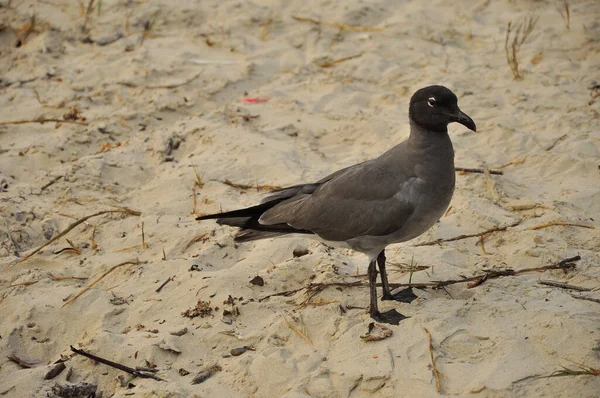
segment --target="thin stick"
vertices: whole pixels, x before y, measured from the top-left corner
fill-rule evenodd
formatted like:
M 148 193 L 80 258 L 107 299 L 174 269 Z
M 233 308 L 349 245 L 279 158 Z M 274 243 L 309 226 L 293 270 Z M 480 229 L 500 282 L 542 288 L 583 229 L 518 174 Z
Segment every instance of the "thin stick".
M 333 286 L 342 287 L 352 287 L 361 286 L 365 284 L 361 281 L 357 281 L 355 282 L 344 282 L 322 283 L 311 283 L 303 287 L 296 289 L 275 293 L 265 296 L 259 299 L 259 303 L 271 297 L 280 296 L 289 296 L 297 292 L 305 289 L 309 292 L 314 293 L 308 298 L 310 299 L 317 293 L 323 290 L 328 287 L 335 287 Z
M 318 64 L 320 67 L 327 68 L 346 61 L 357 58 L 361 57 L 364 53 L 360 53 L 358 54 L 346 57 L 332 61 L 326 61 L 320 64 Z
M 0 122 L 0 125 L 17 125 L 22 124 L 37 123 L 41 124 L 54 122 L 57 123 L 68 123 L 82 125 L 86 126 L 89 124 L 84 122 L 72 120 L 56 119 L 41 119 L 37 120 L 24 120 L 12 121 Z
M 280 186 L 266 185 L 251 185 L 234 183 L 226 179 L 227 180 L 220 181 L 222 180 L 216 180 L 226 185 L 239 189 L 244 190 L 253 189 L 257 189 L 257 191 L 264 190 L 273 190 L 282 188 Z
M 202 189 L 204 185 L 204 183 L 195 165 L 192 162 L 191 166 L 192 165 L 195 175 L 196 179 L 195 183 L 196 183 L 199 189 Z
M 196 215 L 197 213 L 197 200 L 196 195 L 197 197 L 196 188 L 196 183 L 194 183 L 193 188 L 193 209 L 192 214 Z
M 538 208 L 550 209 L 549 207 L 541 204 L 535 203 L 533 204 L 528 204 L 516 205 L 508 206 L 509 210 L 516 211 L 521 211 L 532 210 Z
M 82 31 L 85 32 L 87 31 L 87 24 L 89 20 L 89 18 L 92 12 L 95 0 L 89 0 L 87 8 L 85 12 L 85 18 L 82 27 Z M 81 4 L 80 2 L 80 6 L 81 8 Z
M 140 245 L 133 245 L 135 246 L 131 246 L 115 250 L 113 250 L 113 253 L 123 252 L 126 251 L 136 249 L 140 247 Z
M 306 342 L 313 347 L 313 343 L 308 339 L 306 327 L 300 314 L 300 318 L 301 326 L 301 330 L 298 329 L 297 326 L 290 322 L 284 314 L 283 317 L 289 328 L 293 331 Z
M 485 240 L 484 236 L 480 236 L 479 238 L 479 242 L 483 253 L 485 255 L 489 254 L 486 252 L 485 245 Z
M 457 236 L 452 238 L 444 239 L 439 239 L 432 241 L 420 243 L 413 245 L 417 247 L 422 246 L 429 246 L 439 244 L 443 242 L 449 242 L 454 241 L 476 237 L 478 238 L 496 232 L 505 231 L 509 228 L 515 227 L 520 224 L 524 220 L 520 220 L 511 224 L 494 228 L 475 234 L 470 234 Z
M 72 280 L 86 280 L 89 278 L 85 277 L 66 276 L 57 276 L 51 275 L 50 278 L 53 281 Z
M 545 151 L 549 151 L 555 147 L 560 141 L 564 140 L 567 136 L 567 134 L 564 134 L 556 139 L 551 145 L 546 148 L 545 147 Z
M 486 278 L 486 280 L 498 278 L 504 276 L 516 276 L 524 273 L 535 272 L 543 272 L 548 270 L 561 269 L 566 272 L 567 270 L 575 268 L 575 264 L 571 263 L 582 259 L 579 255 L 562 260 L 558 263 L 546 266 L 532 268 L 528 268 L 516 271 L 511 269 L 496 271 L 489 271 L 484 274 L 458 280 L 450 280 L 408 284 L 396 283 L 391 283 L 388 285 L 392 288 L 404 287 L 431 288 L 435 289 L 454 284 L 465 283 L 476 281 Z
M 133 210 L 126 208 L 120 208 L 120 210 L 104 210 L 82 218 L 73 223 L 65 230 L 50 240 L 46 243 L 42 245 L 18 261 L 4 270 L 5 271 L 9 270 L 16 265 L 23 262 L 37 253 L 42 249 L 57 240 L 64 236 L 72 230 L 89 219 L 98 216 L 105 214 L 112 213 L 124 213 L 137 216 L 141 216 L 141 212 Z
M 429 347 L 430 359 L 433 367 L 433 371 L 436 381 L 436 389 L 438 393 L 441 393 L 441 391 L 440 372 L 438 371 L 436 363 L 433 352 L 432 337 L 430 333 L 427 328 L 423 328 L 428 337 L 429 342 L 428 349 Z
M 135 376 L 142 378 L 150 378 L 159 381 L 165 381 L 152 373 L 148 373 L 105 359 L 89 353 L 85 351 L 77 349 L 72 346 L 69 347 L 73 352 L 91 359 L 95 361 L 106 365 L 120 370 Z
M 581 291 L 590 291 L 593 289 L 589 288 L 586 288 L 578 286 L 572 285 L 566 283 L 553 281 L 545 280 L 538 280 L 537 283 L 543 285 L 562 288 L 565 289 Z
M 64 307 L 68 305 L 96 284 L 113 271 L 118 268 L 125 265 L 138 264 L 142 263 L 137 259 L 135 260 L 130 260 L 116 265 L 112 267 L 107 271 L 105 272 L 99 277 L 90 284 L 84 288 L 74 296 L 65 302 L 62 307 Z
M 575 261 L 581 260 L 581 256 L 576 256 L 564 259 L 555 264 L 539 267 L 522 269 L 517 271 L 510 269 L 495 271 L 487 271 L 486 273 L 467 278 L 456 280 L 451 280 L 437 281 L 418 283 L 389 283 L 389 286 L 394 289 L 402 287 L 430 288 L 437 289 L 450 285 L 477 281 L 478 286 L 487 280 L 507 276 L 516 276 L 524 273 L 535 272 L 543 272 L 549 270 L 560 269 L 566 271 L 575 268 Z M 270 294 L 257 300 L 261 302 L 271 297 L 280 296 L 290 296 L 300 291 L 305 289 L 309 292 L 316 290 L 320 291 L 325 288 L 334 286 L 341 287 L 367 287 L 368 283 L 361 281 L 354 282 L 320 283 L 312 283 L 300 288 Z M 376 285 L 382 287 L 381 282 Z
M 174 280 L 175 276 L 171 276 L 156 289 L 156 292 L 159 293 L 170 281 Z
M 544 378 L 556 377 L 567 376 L 576 376 L 581 375 L 600 376 L 600 368 L 594 368 L 577 362 L 571 361 L 567 359 L 568 361 L 578 365 L 579 369 L 575 370 L 561 366 L 563 369 L 559 371 L 556 371 L 551 374 L 547 376 L 541 376 L 537 379 Z
M 455 167 L 455 171 L 466 173 L 480 173 L 485 174 L 486 170 L 479 168 L 471 168 Z M 487 170 L 490 174 L 499 175 L 504 175 L 503 171 L 490 169 L 491 170 Z
M 29 281 L 27 282 L 23 282 L 9 285 L 8 288 L 12 287 L 23 286 L 29 286 L 37 283 L 40 281 Z
M 57 176 L 49 182 L 43 186 L 41 188 L 42 192 L 43 191 L 55 183 L 62 178 L 64 177 L 62 176 Z
M 293 19 L 300 22 L 309 22 L 318 25 L 333 27 L 342 30 L 354 31 L 371 32 L 376 32 L 383 31 L 385 28 L 378 28 L 359 26 L 353 25 L 349 25 L 337 23 L 328 23 L 319 21 L 311 18 L 307 18 L 295 16 L 292 16 Z
M 91 246 L 92 248 L 95 252 L 98 251 L 99 248 L 95 240 L 96 228 L 96 226 L 93 227 L 93 228 L 91 240 Z
M 600 299 L 598 299 L 590 297 L 574 295 L 572 295 L 570 296 L 576 299 L 584 300 L 593 302 L 598 303 L 600 304 Z
M 208 234 L 209 233 L 203 233 L 191 239 L 186 245 L 182 251 L 183 252 L 184 252 L 195 243 L 199 242 L 200 241 L 205 238 Z
M 524 157 L 520 159 L 515 161 L 512 161 L 497 167 L 497 169 L 500 169 L 508 167 L 508 166 L 517 165 L 523 164 L 526 160 L 526 157 Z
M 145 241 L 144 224 L 143 220 L 141 224 L 142 243 L 142 248 L 143 250 L 147 248 L 149 248 L 148 247 Z
M 527 230 L 536 230 L 553 226 L 567 226 L 580 227 L 590 229 L 596 229 L 594 228 L 596 227 L 587 225 L 570 223 L 558 221 L 553 221 L 541 224 L 531 227 L 527 228 Z
M 280 296 L 290 296 L 295 293 L 297 292 L 309 288 L 306 286 L 300 288 L 276 293 L 270 294 L 259 299 L 259 303 L 271 297 Z M 363 282 L 358 282 L 361 283 Z
M 521 80 L 522 76 L 519 70 L 518 54 L 522 45 L 526 42 L 540 17 L 525 17 L 522 22 L 517 23 L 513 28 L 512 22 L 508 22 L 505 39 L 505 50 L 507 62 L 515 79 Z M 512 44 L 508 45 L 512 36 Z
M 167 85 L 147 86 L 144 88 L 153 89 L 171 89 L 179 87 L 190 83 L 197 79 L 203 72 L 201 71 L 189 79 L 183 82 L 174 84 Z

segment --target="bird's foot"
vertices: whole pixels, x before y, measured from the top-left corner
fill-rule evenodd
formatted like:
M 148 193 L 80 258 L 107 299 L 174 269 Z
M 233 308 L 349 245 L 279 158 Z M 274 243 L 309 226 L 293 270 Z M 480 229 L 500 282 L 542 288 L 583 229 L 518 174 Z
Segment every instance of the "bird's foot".
M 395 309 L 392 309 L 382 313 L 378 311 L 370 315 L 375 321 L 388 324 L 397 325 L 403 320 L 409 318 L 397 312 Z
M 405 303 L 410 303 L 419 297 L 414 294 L 412 288 L 408 288 L 400 291 L 394 294 L 384 292 L 381 300 L 392 300 Z

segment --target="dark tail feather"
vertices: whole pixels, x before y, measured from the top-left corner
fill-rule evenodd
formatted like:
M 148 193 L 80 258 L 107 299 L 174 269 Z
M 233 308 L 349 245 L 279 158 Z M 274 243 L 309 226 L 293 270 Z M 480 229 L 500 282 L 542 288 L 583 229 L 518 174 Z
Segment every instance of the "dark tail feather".
M 247 208 L 215 214 L 209 215 L 200 216 L 195 219 L 198 220 L 203 220 L 219 218 L 229 218 L 252 217 L 259 217 L 267 210 L 272 207 L 280 201 L 272 201 Z
M 280 236 L 292 233 L 310 234 L 314 233 L 312 231 L 296 229 L 286 224 L 262 225 L 257 221 L 263 213 L 281 201 L 280 199 L 244 209 L 197 217 L 196 220 L 216 219 L 217 223 L 221 225 L 226 225 L 241 228 L 233 240 L 237 242 L 243 242 Z
M 240 217 L 236 218 L 222 218 L 217 219 L 217 223 L 221 225 L 226 225 L 240 228 L 240 231 L 235 236 L 234 241 L 239 242 L 243 242 L 280 236 L 292 233 L 311 234 L 313 233 L 311 231 L 296 229 L 286 224 L 263 225 L 258 222 L 258 217 Z
M 238 232 L 234 238 L 234 242 L 246 242 L 263 239 L 273 238 L 281 236 L 286 235 L 293 232 L 283 232 L 267 231 L 246 229 Z

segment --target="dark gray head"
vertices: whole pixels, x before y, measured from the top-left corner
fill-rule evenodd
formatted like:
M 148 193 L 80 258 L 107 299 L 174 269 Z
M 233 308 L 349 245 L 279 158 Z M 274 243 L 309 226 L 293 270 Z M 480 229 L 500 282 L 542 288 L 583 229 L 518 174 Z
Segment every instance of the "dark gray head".
M 452 122 L 457 122 L 464 125 L 471 130 L 476 131 L 476 126 L 473 120 L 459 109 L 456 95 L 446 87 L 437 85 L 433 85 L 421 89 L 415 92 L 411 99 L 409 109 L 409 118 L 418 125 L 432 131 L 447 132 L 447 125 Z

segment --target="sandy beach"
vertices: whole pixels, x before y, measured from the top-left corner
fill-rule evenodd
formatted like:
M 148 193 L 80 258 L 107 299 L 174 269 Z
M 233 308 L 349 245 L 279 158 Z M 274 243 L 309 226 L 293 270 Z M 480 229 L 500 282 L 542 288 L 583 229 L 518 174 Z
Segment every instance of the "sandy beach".
M 132 1 L 0 1 L 0 397 L 100 396 L 105 397 L 432 397 L 437 395 L 496 397 L 596 397 L 600 389 L 600 84 L 600 26 L 600 1 L 557 1 L 342 1 Z M 391 335 L 382 340 L 364 341 L 370 324 L 366 256 L 299 237 L 235 244 L 233 228 L 195 221 L 196 216 L 254 205 L 271 189 L 316 180 L 336 170 L 377 156 L 408 137 L 408 104 L 413 91 L 431 84 L 445 85 L 458 95 L 460 108 L 477 122 L 477 134 L 456 123 L 449 126 L 458 167 L 476 170 L 459 171 L 451 206 L 436 226 L 412 242 L 390 246 L 386 252 L 391 283 L 420 283 L 414 303 L 380 302 L 381 310 L 395 309 L 409 317 L 397 326 L 386 325 Z M 71 347 L 127 367 L 133 375 L 71 351 Z

